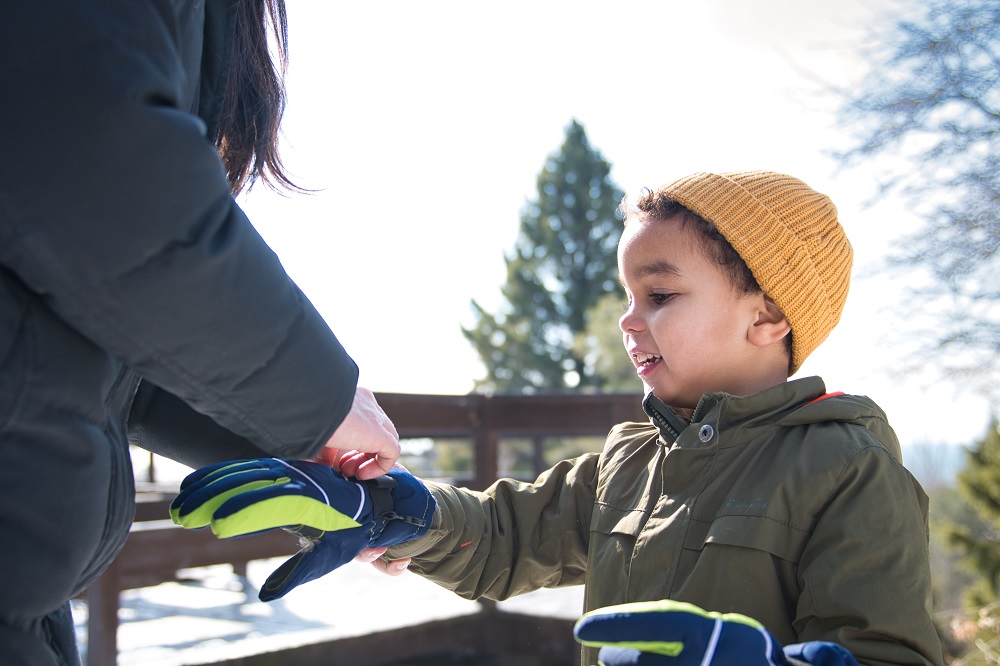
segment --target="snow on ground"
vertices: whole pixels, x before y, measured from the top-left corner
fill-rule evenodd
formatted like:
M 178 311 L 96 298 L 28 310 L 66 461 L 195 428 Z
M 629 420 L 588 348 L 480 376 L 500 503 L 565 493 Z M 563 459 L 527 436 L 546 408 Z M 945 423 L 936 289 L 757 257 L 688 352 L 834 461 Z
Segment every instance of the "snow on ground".
M 279 566 L 283 559 L 269 559 L 249 563 L 245 582 L 236 577 L 228 565 L 187 570 L 181 581 L 121 592 L 118 637 L 118 666 L 191 666 L 312 643 L 351 637 L 479 612 L 479 603 L 462 599 L 411 572 L 394 578 L 378 572 L 371 565 L 353 562 L 296 589 L 277 601 L 266 603 L 257 600 L 257 592 L 270 572 Z M 583 610 L 583 587 L 542 590 L 499 603 L 497 609 L 537 616 L 576 619 Z M 159 486 L 176 487 L 191 469 L 157 456 L 155 460 L 156 481 Z M 87 629 L 87 606 L 83 600 L 72 601 L 82 658 L 86 659 Z M 147 479 L 150 454 L 133 448 L 132 455 L 136 479 Z
M 479 603 L 462 599 L 410 572 L 395 578 L 379 573 L 370 565 L 352 562 L 318 580 L 296 588 L 283 599 L 263 604 L 255 595 L 269 573 L 281 563 L 281 559 L 250 562 L 244 583 L 226 566 L 187 570 L 184 581 L 122 592 L 119 614 L 119 666 L 191 666 L 318 642 L 366 634 L 479 612 Z M 583 587 L 542 590 L 497 604 L 500 610 L 540 616 L 574 619 L 580 615 L 583 602 Z M 82 656 L 86 659 L 87 613 L 85 601 L 72 602 Z

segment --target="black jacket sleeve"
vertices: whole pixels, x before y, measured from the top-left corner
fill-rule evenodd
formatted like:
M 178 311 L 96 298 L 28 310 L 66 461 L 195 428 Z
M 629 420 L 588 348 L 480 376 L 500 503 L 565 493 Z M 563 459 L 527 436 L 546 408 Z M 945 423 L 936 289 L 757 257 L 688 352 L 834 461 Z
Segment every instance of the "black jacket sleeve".
M 144 449 L 194 468 L 225 461 L 250 458 L 269 457 L 269 453 L 260 449 L 248 440 L 221 427 L 210 418 L 192 409 L 184 402 L 175 396 L 145 381 L 139 385 L 128 421 L 129 442 Z
M 317 452 L 351 408 L 358 369 L 304 294 L 297 288 L 231 196 L 222 164 L 201 120 L 190 112 L 189 73 L 183 66 L 186 44 L 175 13 L 182 4 L 163 0 L 36 0 L 5 3 L 0 11 L 0 74 L 4 97 L 0 117 L 0 265 L 15 274 L 69 325 L 152 382 L 269 454 L 308 458 Z

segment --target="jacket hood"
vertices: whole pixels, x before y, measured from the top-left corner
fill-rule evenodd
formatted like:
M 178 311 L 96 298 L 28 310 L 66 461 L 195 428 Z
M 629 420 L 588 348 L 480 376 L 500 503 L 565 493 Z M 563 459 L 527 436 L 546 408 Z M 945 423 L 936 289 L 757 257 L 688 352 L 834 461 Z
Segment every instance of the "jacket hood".
M 787 382 L 748 396 L 735 396 L 725 393 L 709 393 L 702 397 L 694 412 L 692 422 L 698 423 L 706 419 L 718 420 L 718 425 L 725 429 L 727 424 L 738 424 L 744 427 L 769 423 L 778 427 L 791 427 L 830 422 L 841 422 L 859 426 L 870 432 L 898 462 L 902 462 L 900 446 L 883 410 L 868 397 L 839 393 L 827 393 L 824 381 L 820 378 L 813 376 Z M 663 402 L 649 392 L 642 403 L 651 421 L 669 441 L 676 439 L 690 424 L 675 413 Z
M 886 414 L 876 403 L 866 396 L 851 395 L 839 393 L 834 393 L 819 397 L 788 413 L 779 423 L 783 426 L 793 426 L 823 422 L 837 422 L 850 423 L 864 428 L 883 444 L 896 461 L 902 463 L 901 449 L 896 434 L 888 422 Z

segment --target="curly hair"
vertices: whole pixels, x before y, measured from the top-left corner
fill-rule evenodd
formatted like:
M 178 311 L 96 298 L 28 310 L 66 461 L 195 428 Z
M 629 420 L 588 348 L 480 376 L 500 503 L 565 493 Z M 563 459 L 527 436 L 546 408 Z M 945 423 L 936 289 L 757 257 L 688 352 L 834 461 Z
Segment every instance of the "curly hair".
M 624 199 L 619 208 L 627 225 L 630 217 L 641 215 L 660 220 L 677 220 L 682 225 L 696 230 L 708 257 L 715 261 L 723 270 L 739 293 L 748 294 L 756 294 L 762 290 L 748 265 L 711 221 L 707 220 L 664 194 L 644 188 L 634 201 Z

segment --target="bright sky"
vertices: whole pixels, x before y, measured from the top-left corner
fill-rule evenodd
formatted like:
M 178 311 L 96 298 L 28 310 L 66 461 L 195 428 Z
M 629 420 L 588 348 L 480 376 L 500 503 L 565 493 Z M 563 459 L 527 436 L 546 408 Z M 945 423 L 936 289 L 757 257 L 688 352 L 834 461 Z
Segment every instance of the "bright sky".
M 647 0 L 510 0 L 505 3 L 294 0 L 289 3 L 290 60 L 284 158 L 301 185 L 321 190 L 315 194 L 281 197 L 259 187 L 241 200 L 253 222 L 362 368 L 361 384 L 377 391 L 463 394 L 484 371 L 460 327 L 472 325 L 471 299 L 495 312 L 506 276 L 503 254 L 514 246 L 525 201 L 536 196 L 535 179 L 548 155 L 560 147 L 567 124 L 575 117 L 612 166 L 612 179 L 628 193 L 700 170 L 769 169 L 793 174 L 833 198 L 855 250 L 855 278 L 842 323 L 799 373 L 823 376 L 829 389 L 869 395 L 885 409 L 902 442 L 969 443 L 984 434 L 988 420 L 985 401 L 950 388 L 890 377 L 895 351 L 881 342 L 887 321 L 881 310 L 892 296 L 883 283 L 859 277 L 914 220 L 899 205 L 862 206 L 871 193 L 872 175 L 860 169 L 839 173 L 827 152 L 846 143 L 833 121 L 834 100 L 822 94 L 818 79 L 845 85 L 860 78 L 858 50 L 885 0 Z

